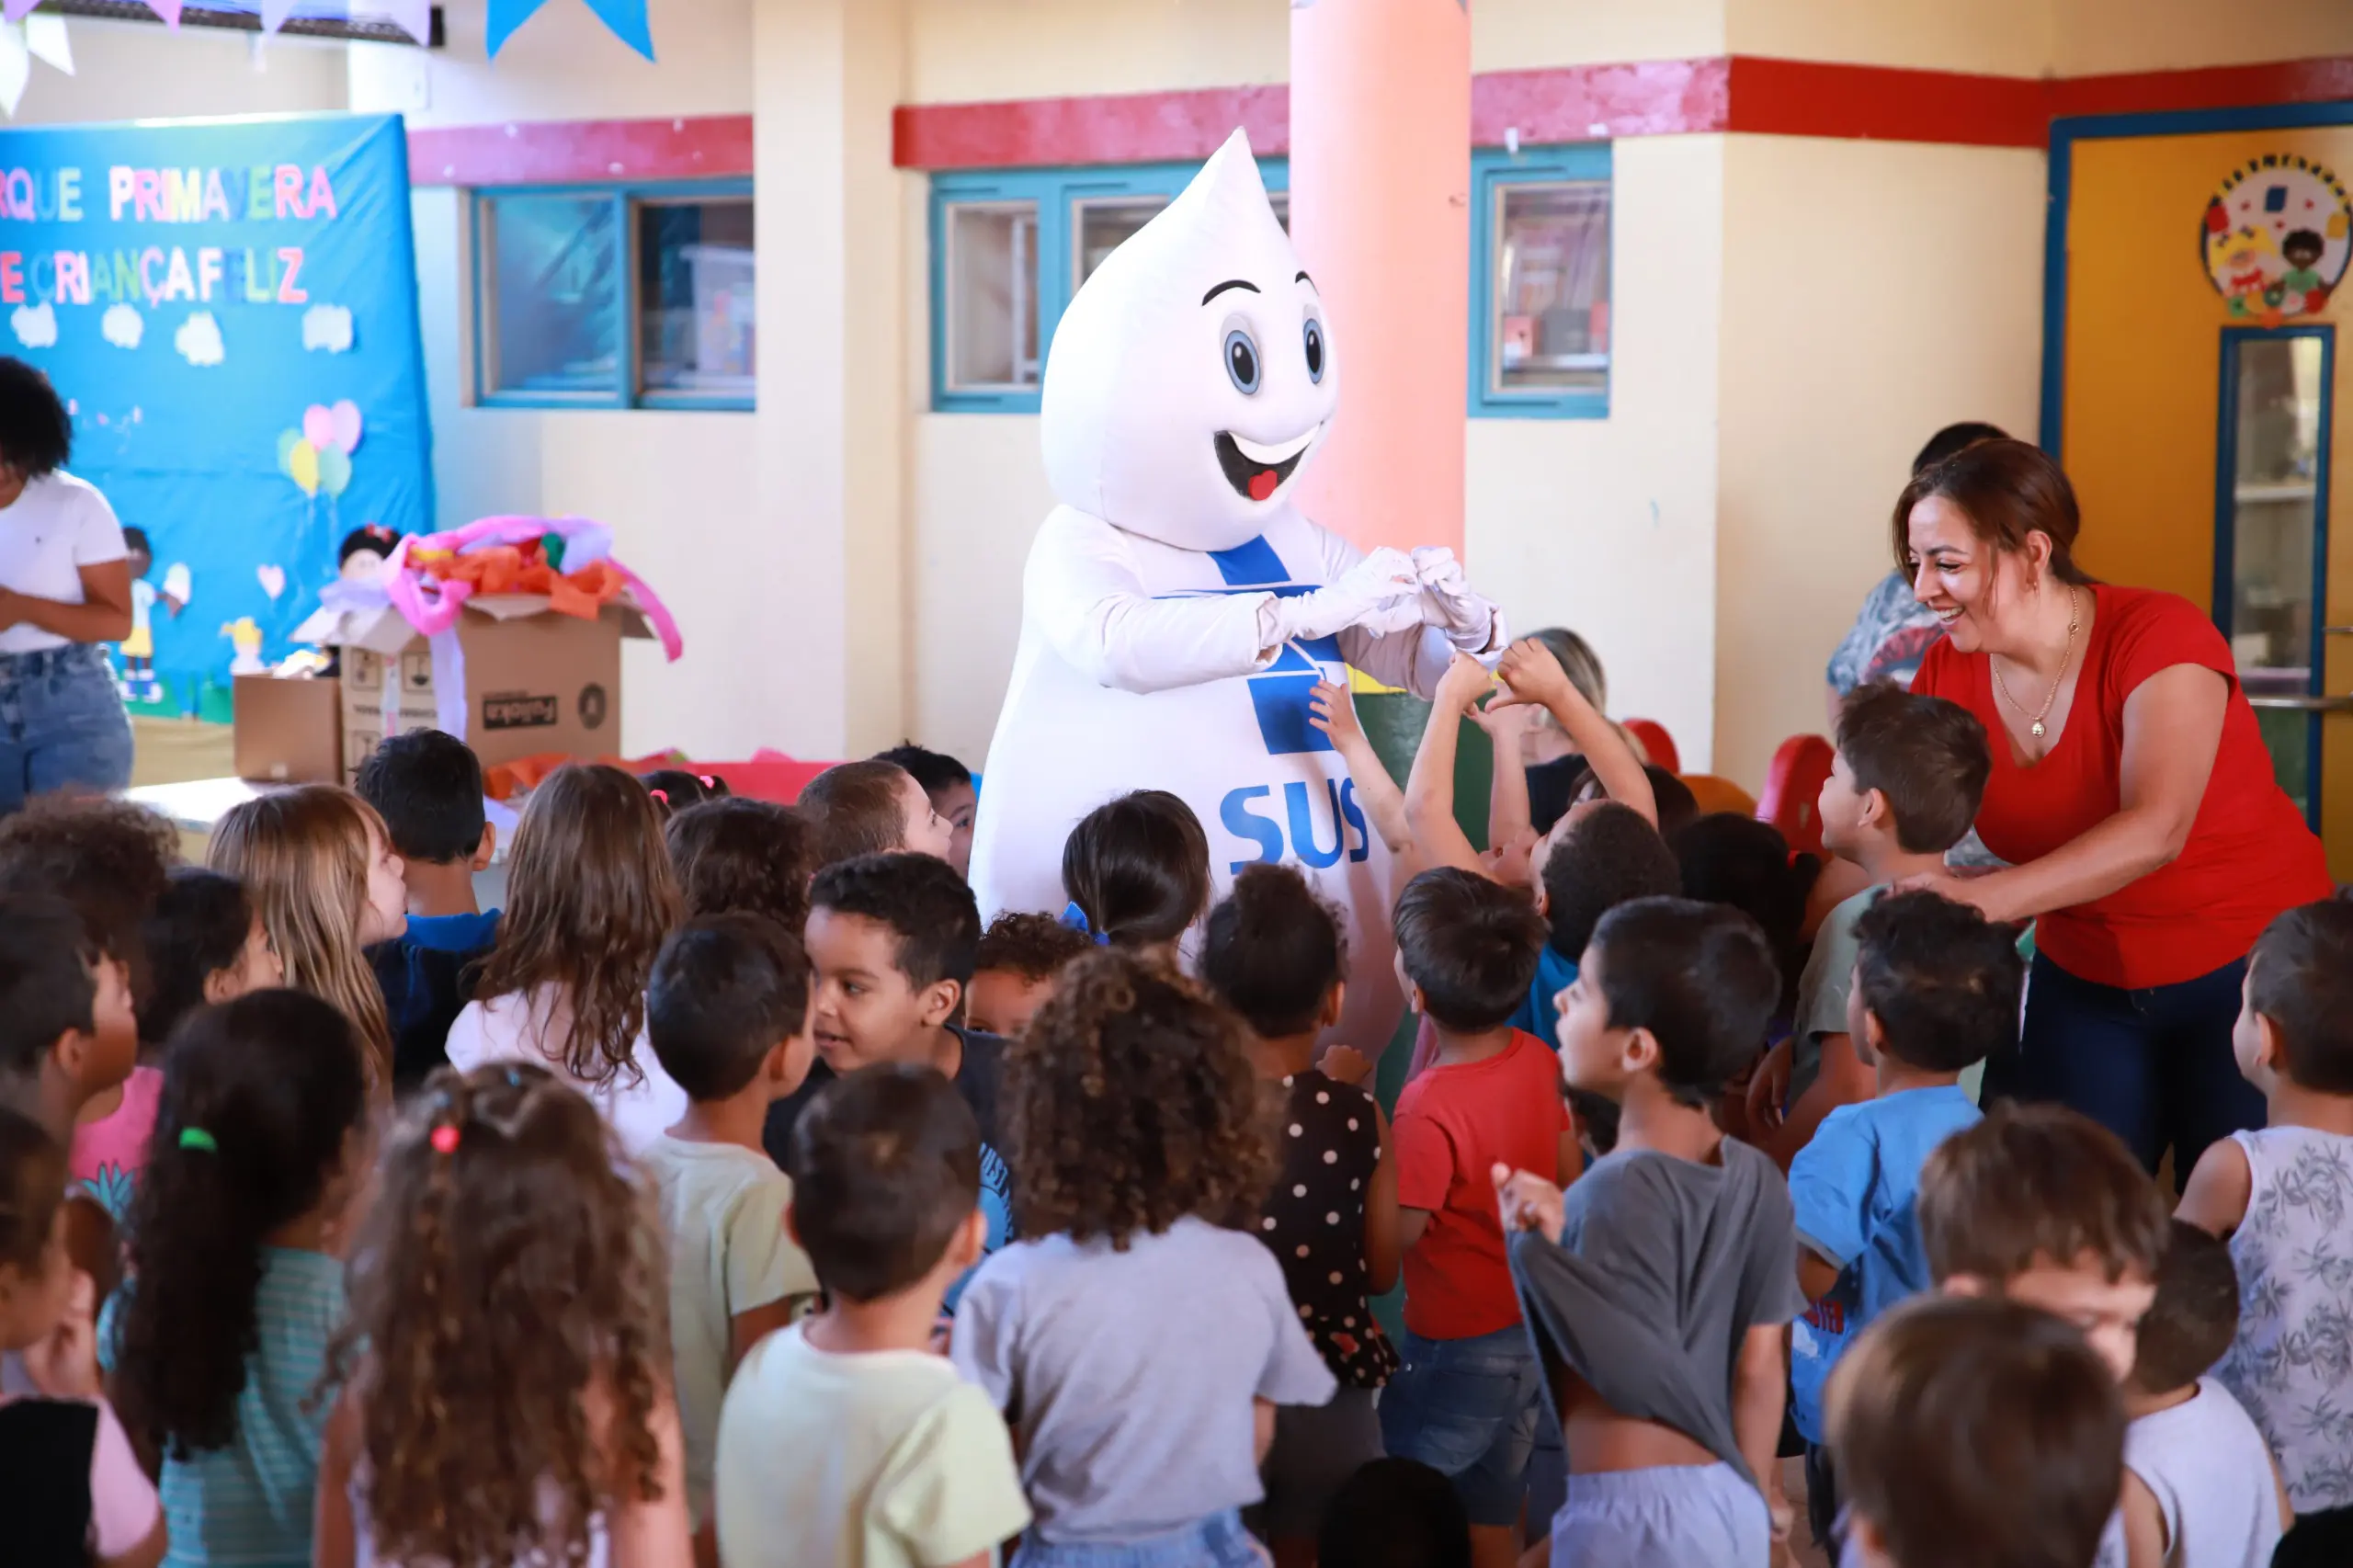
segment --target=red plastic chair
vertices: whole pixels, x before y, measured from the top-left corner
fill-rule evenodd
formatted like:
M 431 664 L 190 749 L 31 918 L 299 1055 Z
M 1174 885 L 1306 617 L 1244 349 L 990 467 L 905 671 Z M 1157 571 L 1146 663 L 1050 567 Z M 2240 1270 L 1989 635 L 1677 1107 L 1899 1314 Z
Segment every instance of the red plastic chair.
M 1820 735 L 1791 736 L 1779 746 L 1772 758 L 1756 815 L 1779 829 L 1792 849 L 1819 857 L 1824 854 L 1818 807 L 1819 793 L 1832 771 L 1835 754 L 1831 743 Z
M 1675 774 L 1681 774 L 1679 752 L 1669 733 L 1657 722 L 1638 718 L 1625 721 L 1624 728 L 1640 741 L 1650 763 Z

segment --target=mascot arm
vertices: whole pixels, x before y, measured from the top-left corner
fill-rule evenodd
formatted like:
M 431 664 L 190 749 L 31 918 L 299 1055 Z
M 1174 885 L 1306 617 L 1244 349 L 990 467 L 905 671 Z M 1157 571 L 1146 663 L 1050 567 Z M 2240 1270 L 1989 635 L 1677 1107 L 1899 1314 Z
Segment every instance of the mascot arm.
M 1384 686 L 1405 690 L 1424 699 L 1433 696 L 1457 649 L 1442 627 L 1417 624 L 1386 634 L 1358 626 L 1340 632 L 1338 642 L 1347 664 Z M 1342 536 L 1313 524 L 1325 582 L 1336 580 L 1365 558 L 1365 552 Z M 1508 643 L 1499 609 L 1495 612 L 1495 652 L 1472 651 L 1490 665 Z
M 1262 651 L 1261 611 L 1273 596 L 1245 593 L 1161 598 L 1148 594 L 1116 529 L 1098 520 L 1065 513 L 1051 517 L 1030 556 L 1024 587 L 1029 613 L 1063 660 L 1104 687 L 1142 694 L 1253 673 L 1271 661 L 1272 654 Z

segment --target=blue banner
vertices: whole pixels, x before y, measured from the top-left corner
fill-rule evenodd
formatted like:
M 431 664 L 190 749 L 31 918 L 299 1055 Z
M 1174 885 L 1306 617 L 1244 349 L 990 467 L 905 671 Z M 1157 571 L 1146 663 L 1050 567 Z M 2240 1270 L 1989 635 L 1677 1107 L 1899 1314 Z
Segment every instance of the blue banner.
M 370 524 L 392 536 L 433 528 L 428 414 L 416 293 L 404 128 L 399 117 L 321 116 L 0 131 L 0 349 L 40 365 L 70 403 L 74 435 L 71 471 L 102 489 L 131 536 L 138 626 L 121 649 L 135 708 L 224 717 L 229 669 L 278 657 L 338 569 L 340 546 Z

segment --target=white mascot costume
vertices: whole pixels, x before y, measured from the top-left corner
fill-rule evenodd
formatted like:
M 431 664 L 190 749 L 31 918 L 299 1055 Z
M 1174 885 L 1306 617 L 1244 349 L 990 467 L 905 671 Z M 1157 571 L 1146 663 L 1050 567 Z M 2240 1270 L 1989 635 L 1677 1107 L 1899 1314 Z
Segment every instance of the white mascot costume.
M 1385 1045 L 1401 1008 L 1391 961 L 1389 854 L 1368 823 L 1342 760 L 1309 721 L 1309 695 L 1319 678 L 1346 683 L 1346 666 L 1427 696 L 1457 647 L 1484 657 L 1501 652 L 1505 630 L 1493 605 L 1470 592 L 1450 551 L 1362 551 L 1299 514 L 1288 491 L 1331 425 L 1344 349 L 1270 205 L 1244 135 L 1237 131 L 1174 202 L 1109 256 L 1074 295 L 1055 333 L 1043 381 L 1041 431 L 1047 473 L 1059 499 L 1028 556 L 1018 656 L 986 766 L 971 872 L 983 911 L 1062 911 L 1061 849 L 1071 827 L 1096 806 L 1134 789 L 1164 788 L 1188 801 L 1207 831 L 1218 888 L 1252 861 L 1290 861 L 1347 915 L 1353 962 L 1344 1036 L 1370 1056 Z

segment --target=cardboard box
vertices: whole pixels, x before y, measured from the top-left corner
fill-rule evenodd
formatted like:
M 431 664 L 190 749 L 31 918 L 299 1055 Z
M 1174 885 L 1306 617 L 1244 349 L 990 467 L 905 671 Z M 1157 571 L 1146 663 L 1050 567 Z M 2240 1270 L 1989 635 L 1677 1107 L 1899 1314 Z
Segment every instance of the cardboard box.
M 606 606 L 595 620 L 552 613 L 544 596 L 498 595 L 467 600 L 455 629 L 464 658 L 465 739 L 486 767 L 549 752 L 592 758 L 620 749 L 620 639 L 653 636 L 641 613 L 624 602 Z M 439 725 L 439 694 L 428 642 L 394 610 L 339 615 L 324 610 L 297 633 L 299 639 L 339 646 L 342 650 L 341 711 L 342 767 L 347 783 L 385 733 Z
M 236 776 L 250 780 L 278 783 L 340 783 L 347 779 L 343 766 L 343 725 L 340 684 L 335 677 L 278 678 L 268 676 L 237 675 L 233 681 L 233 756 Z

